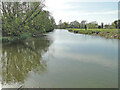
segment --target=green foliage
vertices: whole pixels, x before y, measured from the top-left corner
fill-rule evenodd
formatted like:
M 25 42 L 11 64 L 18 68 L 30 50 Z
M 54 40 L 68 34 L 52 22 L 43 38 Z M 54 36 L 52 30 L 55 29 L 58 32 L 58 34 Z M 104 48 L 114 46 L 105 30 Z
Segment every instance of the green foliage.
M 47 11 L 43 10 L 44 4 L 44 0 L 39 1 L 41 2 L 2 2 L 2 30 L 3 36 L 21 36 L 21 34 L 26 33 L 30 33 L 35 34 L 40 33 L 38 34 L 50 31 L 54 29 L 55 22 L 54 18 L 50 15 L 49 11 Z
M 30 33 L 24 33 L 20 35 L 21 38 L 25 38 L 33 35 Z
M 97 29 L 98 27 L 98 25 L 96 21 L 95 21 L 88 23 L 87 26 L 88 29 Z
M 87 28 L 85 29 L 120 29 L 120 20 L 115 20 L 115 21 L 110 24 L 112 25 L 108 24 L 103 25 L 105 24 L 103 23 L 100 24 L 102 25 L 97 25 L 99 24 L 95 21 L 91 21 L 93 22 L 85 23 L 88 21 L 85 20 L 81 21 L 81 23 L 77 21 L 76 20 L 69 23 L 67 22 L 63 22 L 62 24 L 62 20 L 60 20 L 58 25 L 55 27 L 59 29 L 74 28 L 72 29 L 76 28 L 83 29 Z
M 65 22 L 61 24 L 61 28 L 63 28 L 64 29 L 68 27 L 68 23 L 66 22 Z
M 88 25 L 87 23 L 87 27 L 90 29 L 92 29 L 97 28 L 95 24 L 93 24 L 89 23 Z

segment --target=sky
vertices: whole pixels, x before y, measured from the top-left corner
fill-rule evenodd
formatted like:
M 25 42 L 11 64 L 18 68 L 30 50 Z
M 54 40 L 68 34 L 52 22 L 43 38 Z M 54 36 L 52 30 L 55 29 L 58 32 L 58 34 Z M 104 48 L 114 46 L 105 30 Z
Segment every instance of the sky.
M 97 21 L 99 25 L 102 21 L 105 24 L 110 24 L 114 21 L 118 19 L 118 0 L 99 0 L 99 3 L 98 0 L 46 0 L 46 9 L 50 11 L 51 15 L 55 18 L 56 23 L 58 24 L 59 20 L 62 20 L 62 22 L 69 22 L 77 20 L 77 21 L 81 22 L 83 20 L 87 20 L 88 23 L 93 21 Z

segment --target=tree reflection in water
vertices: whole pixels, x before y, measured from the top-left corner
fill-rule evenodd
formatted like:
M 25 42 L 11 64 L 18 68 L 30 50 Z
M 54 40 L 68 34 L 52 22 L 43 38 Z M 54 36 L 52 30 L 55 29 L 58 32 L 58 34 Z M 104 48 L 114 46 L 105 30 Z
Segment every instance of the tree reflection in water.
M 34 71 L 35 73 L 39 72 L 37 73 L 41 73 L 45 71 L 46 71 L 47 66 L 45 61 L 40 58 L 42 58 L 42 54 L 47 51 L 48 48 L 51 43 L 50 40 L 49 40 L 43 36 L 44 37 L 30 38 L 29 39 L 22 41 L 16 42 L 9 44 L 4 44 L 3 42 L 2 49 L 2 57 L 1 61 L 2 67 L 2 84 L 17 83 L 15 82 L 20 83 L 24 83 L 24 79 L 25 79 L 29 71 Z

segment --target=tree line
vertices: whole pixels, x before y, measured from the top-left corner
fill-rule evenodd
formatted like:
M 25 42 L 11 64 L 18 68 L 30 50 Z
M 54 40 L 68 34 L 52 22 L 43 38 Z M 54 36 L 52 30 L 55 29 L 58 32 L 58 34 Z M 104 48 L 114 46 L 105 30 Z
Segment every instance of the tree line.
M 51 16 L 49 11 L 45 10 L 44 11 L 45 3 L 44 5 L 44 0 L 42 0 L 38 2 L 1 2 L 2 8 L 1 6 L 2 27 L 2 35 L 5 36 L 19 36 L 24 33 L 30 33 L 35 34 L 42 33 L 50 31 L 54 29 L 55 21 L 53 17 Z
M 112 22 L 111 26 L 110 24 L 104 24 L 102 21 L 101 25 L 97 25 L 99 24 L 95 21 L 93 21 L 88 23 L 86 22 L 88 21 L 84 20 L 80 22 L 77 21 L 77 20 L 70 22 L 62 22 L 62 20 L 60 20 L 58 25 L 56 25 L 56 28 L 64 29 L 67 28 L 78 28 L 85 29 L 83 28 L 94 29 L 115 29 L 119 28 L 120 30 L 120 20 L 114 20 L 116 21 Z

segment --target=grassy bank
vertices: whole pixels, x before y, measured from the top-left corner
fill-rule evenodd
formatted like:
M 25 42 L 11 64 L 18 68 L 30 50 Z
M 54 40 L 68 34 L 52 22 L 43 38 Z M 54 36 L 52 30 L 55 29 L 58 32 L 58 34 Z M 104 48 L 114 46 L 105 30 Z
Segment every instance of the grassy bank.
M 9 42 L 21 40 L 26 39 L 28 37 L 32 36 L 32 34 L 30 33 L 23 33 L 25 34 L 21 34 L 20 36 L 10 36 L 0 37 L 0 40 L 2 40 L 2 42 Z
M 74 29 L 68 28 L 67 30 L 74 33 L 85 34 L 92 35 L 96 35 L 108 38 L 115 39 L 120 39 L 120 35 L 118 33 L 118 29 L 86 29 L 88 30 L 82 29 Z
M 44 32 L 39 32 L 27 33 L 23 33 L 19 35 L 21 36 L 6 36 L 0 37 L 0 40 L 2 40 L 2 42 L 9 42 L 20 41 L 28 38 L 29 37 L 38 37 L 43 36 L 44 33 L 52 32 L 54 29 Z

